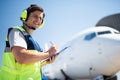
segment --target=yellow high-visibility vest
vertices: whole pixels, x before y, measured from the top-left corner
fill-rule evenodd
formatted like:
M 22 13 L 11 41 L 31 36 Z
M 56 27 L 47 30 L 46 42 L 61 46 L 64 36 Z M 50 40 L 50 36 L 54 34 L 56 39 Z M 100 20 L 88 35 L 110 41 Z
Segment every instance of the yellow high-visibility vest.
M 14 56 L 10 49 L 10 46 L 6 44 L 8 46 L 6 46 L 4 54 L 3 53 L 2 66 L 0 72 L 0 80 L 42 80 L 42 78 L 41 67 L 40 62 L 33 63 L 29 64 L 20 64 L 16 61 Z M 35 43 L 33 40 L 32 43 L 27 43 L 28 50 L 33 51 L 33 54 L 36 50 L 37 51 L 39 50 L 35 49 L 35 45 L 37 45 L 33 43 Z M 20 31 L 25 36 L 30 36 L 28 37 L 24 37 L 27 38 L 29 40 L 28 38 L 31 37 L 22 27 L 15 27 L 11 29 L 16 29 Z M 34 45 L 34 46 L 30 47 L 32 46 L 29 46 L 29 44 L 32 45 L 30 44 Z M 6 42 L 8 42 L 8 39 L 6 39 Z

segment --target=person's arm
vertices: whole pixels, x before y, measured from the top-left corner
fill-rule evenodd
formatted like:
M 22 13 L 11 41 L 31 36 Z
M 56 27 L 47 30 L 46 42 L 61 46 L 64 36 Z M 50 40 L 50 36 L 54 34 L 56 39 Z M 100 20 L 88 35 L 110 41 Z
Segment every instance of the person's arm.
M 44 52 L 38 52 L 40 53 L 36 52 L 32 52 L 26 49 L 27 48 L 27 44 L 26 43 L 23 35 L 17 30 L 16 31 L 10 32 L 9 36 L 9 40 L 12 52 L 14 54 L 16 61 L 20 63 L 21 64 L 33 63 L 39 61 L 43 60 L 43 59 L 47 58 L 51 55 L 55 54 L 57 51 L 57 47 L 54 45 L 52 45 L 50 49 L 48 51 Z
M 15 57 L 16 61 L 20 63 L 20 64 L 24 64 L 37 62 L 47 58 L 57 52 L 57 48 L 54 44 L 54 46 L 50 46 L 52 47 L 46 52 L 31 52 L 28 50 L 27 50 L 24 48 L 17 46 L 12 47 L 12 51 Z

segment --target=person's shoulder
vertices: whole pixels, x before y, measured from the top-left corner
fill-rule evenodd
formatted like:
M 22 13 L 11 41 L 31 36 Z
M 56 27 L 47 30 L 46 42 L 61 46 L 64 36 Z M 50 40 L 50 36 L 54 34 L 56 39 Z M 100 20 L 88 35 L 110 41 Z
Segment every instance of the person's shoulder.
M 18 29 L 13 28 L 9 28 L 8 32 L 9 34 L 12 33 L 16 32 L 20 32 L 20 30 Z
M 23 35 L 22 31 L 19 29 L 19 26 L 13 26 L 15 27 L 10 27 L 8 30 L 8 36 L 17 35 Z
M 9 30 L 9 31 L 14 29 L 18 30 L 17 29 L 19 30 L 23 27 L 19 26 L 14 26 L 7 29 Z
M 21 26 L 15 26 L 8 28 L 8 33 L 13 32 L 21 32 Z

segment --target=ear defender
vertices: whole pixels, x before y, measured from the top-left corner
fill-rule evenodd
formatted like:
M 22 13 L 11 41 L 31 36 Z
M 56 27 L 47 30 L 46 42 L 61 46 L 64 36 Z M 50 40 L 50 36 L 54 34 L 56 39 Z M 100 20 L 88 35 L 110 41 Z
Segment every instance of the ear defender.
M 24 22 L 26 21 L 27 17 L 27 10 L 24 10 L 21 15 L 20 19 Z
M 44 21 L 43 19 L 42 22 L 40 26 L 38 27 L 41 28 L 43 27 L 45 22 Z

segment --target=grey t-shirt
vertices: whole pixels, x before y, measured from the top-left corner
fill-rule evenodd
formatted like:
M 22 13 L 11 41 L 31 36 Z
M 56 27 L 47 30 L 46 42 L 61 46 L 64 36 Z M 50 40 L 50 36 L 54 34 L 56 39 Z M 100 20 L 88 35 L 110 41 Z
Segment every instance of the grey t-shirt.
M 9 38 L 8 36 L 9 40 L 10 46 L 11 49 L 13 46 L 19 46 L 27 49 L 27 44 L 23 35 L 19 30 L 13 29 L 12 29 L 9 34 Z

